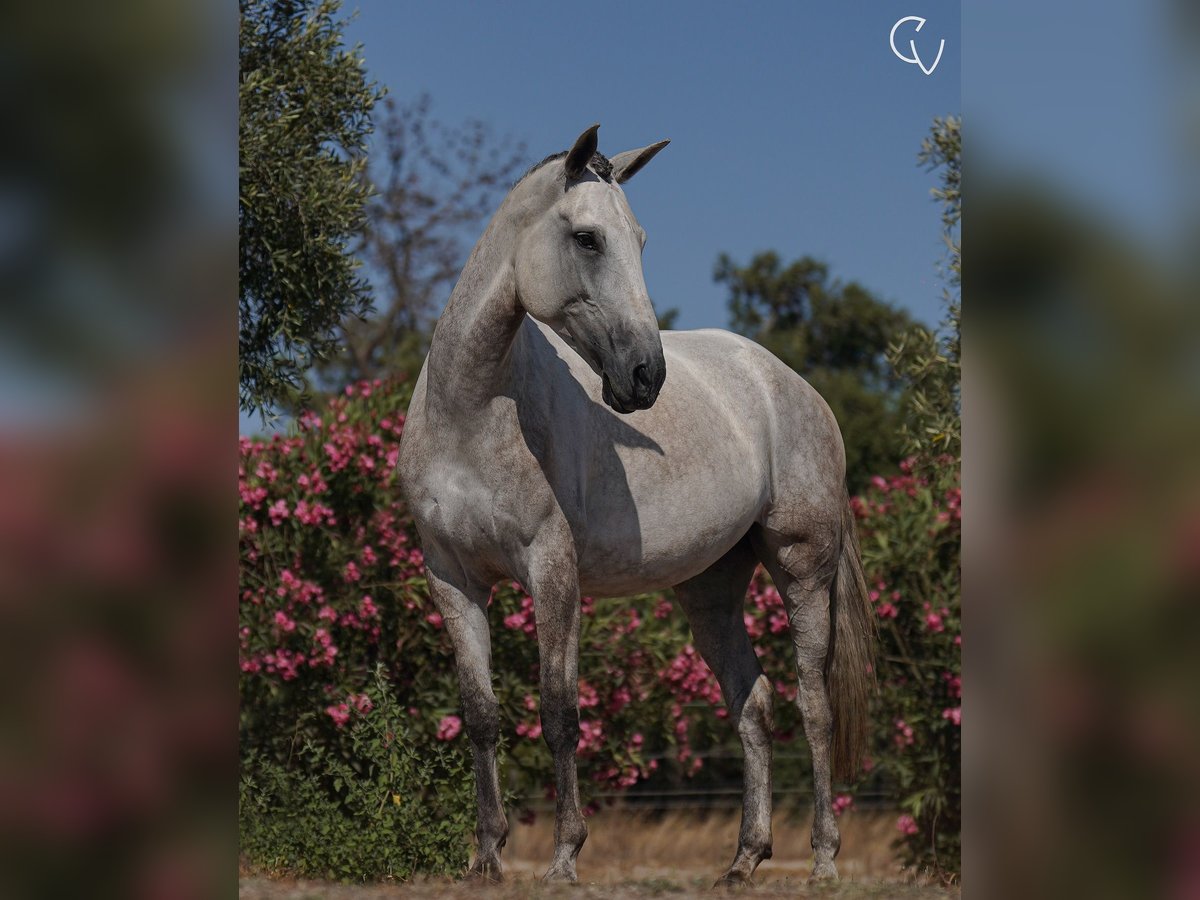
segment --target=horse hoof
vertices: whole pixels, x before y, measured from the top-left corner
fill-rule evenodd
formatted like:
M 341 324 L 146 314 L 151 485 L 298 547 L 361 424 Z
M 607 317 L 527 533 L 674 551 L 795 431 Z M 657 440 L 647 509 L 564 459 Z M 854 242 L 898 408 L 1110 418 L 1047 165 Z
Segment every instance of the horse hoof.
M 503 881 L 502 868 L 499 859 L 483 860 L 477 860 L 471 866 L 467 874 L 468 879 L 480 882 L 499 883 Z
M 740 872 L 730 871 L 724 874 L 714 883 L 713 888 L 718 889 L 724 888 L 728 890 L 754 887 L 754 883 L 750 877 Z
M 545 873 L 542 879 L 545 883 L 573 883 L 577 882 L 577 876 L 575 870 L 562 867 L 553 867 Z
M 816 864 L 808 880 L 808 883 L 824 882 L 831 881 L 837 881 L 839 877 L 835 864 L 832 862 Z

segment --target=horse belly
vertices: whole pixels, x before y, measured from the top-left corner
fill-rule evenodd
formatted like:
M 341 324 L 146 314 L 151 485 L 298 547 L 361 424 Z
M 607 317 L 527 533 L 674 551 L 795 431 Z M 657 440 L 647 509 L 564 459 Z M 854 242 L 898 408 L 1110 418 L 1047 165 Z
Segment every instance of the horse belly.
M 728 552 L 757 521 L 766 503 L 766 480 L 759 466 L 749 465 L 718 480 L 698 471 L 690 477 L 670 477 L 651 485 L 631 484 L 627 500 L 609 495 L 601 513 L 591 509 L 579 571 L 581 592 L 593 596 L 620 596 L 672 587 L 706 570 Z

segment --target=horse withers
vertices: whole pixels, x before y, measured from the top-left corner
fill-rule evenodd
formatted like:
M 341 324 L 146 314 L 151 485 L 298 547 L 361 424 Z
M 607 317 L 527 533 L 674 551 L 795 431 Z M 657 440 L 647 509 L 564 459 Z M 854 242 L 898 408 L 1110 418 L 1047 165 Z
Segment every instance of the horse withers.
M 865 741 L 873 623 L 845 486 L 844 450 L 838 426 L 826 403 L 806 382 L 761 346 L 719 329 L 660 333 L 640 266 L 645 237 L 621 188 L 667 144 L 666 140 L 607 159 L 597 151 L 597 126 L 590 127 L 570 149 L 536 164 L 507 195 L 467 262 L 437 327 L 411 402 L 401 444 L 399 475 L 422 541 L 431 595 L 454 645 L 467 735 L 472 747 L 478 807 L 474 874 L 498 879 L 508 829 L 497 775 L 498 705 L 491 683 L 488 602 L 493 583 L 517 579 L 533 597 L 538 636 L 542 730 L 554 760 L 557 793 L 554 856 L 545 878 L 575 881 L 577 856 L 587 836 L 577 786 L 580 595 L 620 596 L 674 587 L 699 650 L 717 678 L 744 749 L 743 813 L 736 856 L 720 881 L 744 883 L 771 852 L 772 689 L 752 648 L 742 617 L 748 583 L 761 560 L 786 604 L 798 675 L 798 701 L 814 764 L 813 879 L 835 878 L 840 839 L 832 808 L 831 777 L 852 778 Z

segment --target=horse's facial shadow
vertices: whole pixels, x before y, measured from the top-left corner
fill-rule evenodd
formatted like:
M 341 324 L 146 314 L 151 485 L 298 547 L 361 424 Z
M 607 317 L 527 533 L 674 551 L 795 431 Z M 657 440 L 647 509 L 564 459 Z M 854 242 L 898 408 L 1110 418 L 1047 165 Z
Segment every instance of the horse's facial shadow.
M 519 389 L 507 392 L 515 403 L 523 437 L 532 454 L 536 458 L 559 505 L 568 520 L 581 561 L 590 547 L 595 565 L 606 565 L 604 548 L 618 542 L 625 550 L 620 555 L 620 564 L 641 562 L 643 534 L 627 471 L 616 447 L 631 447 L 664 456 L 662 446 L 603 403 L 592 399 L 559 354 L 575 351 L 555 348 L 530 321 L 521 334 L 526 339 L 527 361 L 533 363 Z

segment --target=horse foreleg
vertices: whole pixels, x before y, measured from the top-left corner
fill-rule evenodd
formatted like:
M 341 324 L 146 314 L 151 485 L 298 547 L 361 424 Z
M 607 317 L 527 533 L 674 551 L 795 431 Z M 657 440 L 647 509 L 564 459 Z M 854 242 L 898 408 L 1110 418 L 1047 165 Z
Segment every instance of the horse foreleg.
M 761 861 L 771 857 L 773 702 L 772 689 L 761 668 L 744 625 L 743 612 L 747 587 L 757 561 L 744 540 L 704 573 L 676 587 L 676 595 L 689 620 L 695 644 L 719 682 L 731 720 L 735 723 L 743 748 L 743 810 L 737 852 L 732 863 L 716 884 L 720 885 L 746 884 Z
M 578 702 L 578 647 L 580 623 L 580 601 L 573 565 L 559 567 L 531 585 L 534 602 L 539 645 L 542 734 L 553 756 L 556 787 L 555 849 L 552 864 L 544 876 L 547 881 L 577 881 L 576 860 L 588 833 L 580 808 L 576 755 L 580 732 Z
M 461 588 L 440 578 L 431 569 L 427 571 L 432 599 L 443 619 L 455 652 L 466 731 L 472 750 L 477 802 L 476 857 L 470 868 L 471 875 L 499 881 L 502 876 L 500 855 L 508 834 L 508 823 L 504 813 L 497 768 L 496 750 L 499 731 L 499 705 L 491 684 L 490 659 L 490 634 L 487 617 L 488 588 L 473 585 Z

